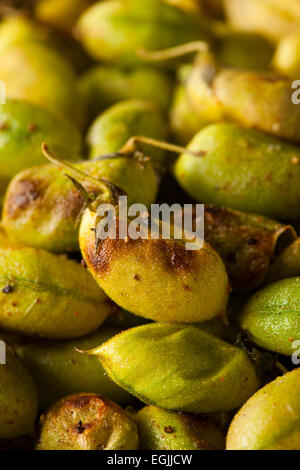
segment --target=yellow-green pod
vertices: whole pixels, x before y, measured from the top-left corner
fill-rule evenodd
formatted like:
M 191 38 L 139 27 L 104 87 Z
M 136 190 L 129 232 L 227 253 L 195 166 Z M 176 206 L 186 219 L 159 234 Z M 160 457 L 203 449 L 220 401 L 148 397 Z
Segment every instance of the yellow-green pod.
M 224 64 L 228 66 L 236 67 L 253 70 L 268 70 L 271 64 L 273 53 L 273 47 L 269 41 L 259 34 L 243 32 L 230 31 L 222 35 L 216 49 L 216 53 L 219 60 Z
M 174 170 L 177 181 L 187 193 L 197 200 L 203 202 L 267 216 L 275 219 L 286 220 L 299 217 L 300 213 L 300 153 L 298 147 L 281 141 L 258 131 L 244 128 L 232 123 L 220 123 L 209 126 L 198 133 L 187 147 L 191 150 L 203 151 L 205 155 L 201 158 L 188 154 L 181 155 L 177 161 Z
M 266 277 L 266 283 L 271 283 L 283 279 L 299 276 L 300 274 L 300 238 L 299 238 L 284 249 L 280 255 L 276 257 L 274 261 L 271 265 Z
M 4 228 L 3 227 L 2 223 L 0 223 L 0 247 L 5 247 L 10 246 L 11 243 Z
M 300 5 L 298 0 L 224 0 L 225 12 L 229 23 L 237 29 L 242 30 L 259 32 L 274 41 L 280 39 L 283 34 L 298 30 L 300 23 Z
M 273 60 L 273 66 L 280 72 L 284 75 L 297 79 L 299 77 L 300 69 L 300 34 L 297 30 L 297 32 L 291 33 L 282 37 L 277 46 Z
M 16 346 L 16 350 L 35 381 L 39 395 L 39 400 L 40 408 L 44 410 L 66 395 L 83 392 L 98 393 L 103 395 L 119 404 L 128 405 L 132 400 L 131 395 L 118 386 L 107 376 L 98 360 L 93 357 L 80 353 L 77 349 L 85 349 L 94 347 L 106 341 L 120 332 L 120 329 L 102 326 L 100 330 L 82 339 L 59 342 L 42 341 L 34 343 L 24 344 Z
M 95 118 L 100 112 L 118 102 L 133 99 L 140 99 L 154 102 L 163 109 L 167 110 L 171 102 L 173 87 L 173 81 L 166 72 L 153 68 L 145 66 L 141 66 L 133 69 L 121 68 L 111 65 L 98 65 L 89 70 L 79 78 L 79 88 L 87 107 L 90 118 Z
M 240 407 L 257 389 L 259 385 L 254 366 L 244 351 L 206 333 L 194 326 L 154 323 L 126 330 L 102 345 L 86 352 L 98 357 L 110 377 L 119 385 L 137 397 L 145 403 L 155 405 L 168 410 L 196 413 L 216 413 L 228 411 Z
M 203 12 L 202 3 L 203 0 L 162 0 L 171 5 L 181 9 L 184 11 L 192 13 L 201 13 Z
M 178 413 L 170 411 L 154 406 L 146 406 L 137 413 L 134 418 L 138 426 L 140 446 L 140 450 L 163 450 L 167 451 L 172 450 L 224 450 L 225 444 L 225 440 L 223 435 L 219 429 L 213 424 L 209 420 L 206 416 L 194 416 L 182 413 Z
M 198 15 L 185 12 L 160 0 L 126 0 L 108 0 L 103 2 L 99 2 L 92 6 L 81 16 L 77 25 L 77 35 L 93 58 L 101 61 L 133 66 L 142 62 L 138 55 L 139 50 L 154 51 L 168 48 L 189 42 L 209 38 L 210 34 L 206 21 Z
M 41 430 L 35 450 L 136 450 L 138 447 L 138 439 L 137 426 L 127 412 L 111 401 L 96 394 L 90 394 L 82 393 L 69 396 L 62 399 L 52 406 L 41 418 Z
M 93 3 L 93 0 L 37 0 L 35 7 L 35 15 L 37 19 L 52 26 L 68 30 L 72 28 L 83 11 Z
M 67 120 L 60 118 L 54 116 L 45 109 L 29 102 L 16 100 L 7 100 L 6 104 L 0 105 L 0 195 L 3 195 L 11 178 L 24 169 L 32 166 L 44 164 L 45 160 L 41 150 L 41 144 L 46 140 L 54 151 L 66 159 L 78 159 L 81 147 L 81 136 L 77 128 Z
M 24 100 L 44 107 L 50 111 L 56 116 L 62 116 L 79 125 L 82 125 L 84 116 L 83 105 L 77 86 L 75 76 L 72 69 L 67 61 L 55 50 L 40 42 L 29 41 L 25 41 L 7 48 L 0 54 L 1 66 L 1 80 L 5 82 L 6 86 L 6 94 L 8 98 L 15 98 Z
M 250 333 L 252 341 L 265 349 L 286 355 L 291 355 L 294 350 L 294 346 L 293 342 L 300 339 L 300 276 L 279 281 L 260 290 L 251 297 L 242 310 L 238 319 L 240 327 Z
M 103 322 L 112 309 L 105 295 L 82 266 L 74 261 L 59 257 L 42 250 L 27 248 L 0 248 L 0 328 L 23 335 L 36 336 L 53 339 L 64 339 L 81 337 L 97 329 Z
M 31 168 L 20 173 L 11 181 L 5 197 L 3 213 L 3 224 L 9 235 L 14 241 L 25 245 L 44 249 L 56 253 L 74 252 L 79 250 L 78 232 L 79 228 L 77 221 L 84 207 L 85 202 L 70 180 L 65 175 L 65 170 L 57 168 L 53 165 L 43 165 L 45 166 Z M 128 196 L 128 204 L 141 203 L 148 206 L 155 201 L 157 190 L 157 180 L 155 172 L 150 161 L 141 162 L 129 154 L 129 156 L 100 158 L 75 164 L 73 167 L 95 178 L 102 178 L 120 187 Z M 98 187 L 91 182 L 84 181 L 83 185 L 91 193 L 98 193 Z
M 112 300 L 125 309 L 137 315 L 153 320 L 174 323 L 194 323 L 207 321 L 217 316 L 225 316 L 228 297 L 229 286 L 225 267 L 219 256 L 206 242 L 201 250 L 187 250 L 185 244 L 177 240 L 150 239 L 150 233 L 148 239 L 120 239 L 117 234 L 115 239 L 107 238 L 99 242 L 97 248 L 95 233 L 97 215 L 87 209 L 83 216 L 80 229 L 80 246 L 82 254 L 91 273 L 97 282 Z
M 2 20 L 0 26 L 0 55 L 8 48 L 21 42 L 26 42 L 30 41 L 37 42 L 47 42 L 49 38 L 49 30 L 45 27 L 40 24 L 34 22 L 30 20 L 27 16 L 23 16 L 19 14 L 5 17 Z
M 38 405 L 37 394 L 33 380 L 16 355 L 11 347 L 7 344 L 3 343 L 4 349 L 1 345 L 1 352 L 4 351 L 5 361 L 4 365 L 1 356 L 0 371 L 0 439 L 11 439 L 25 435 L 33 435 L 34 431 L 34 426 L 38 409 Z
M 300 404 L 299 400 L 300 386 L 300 367 L 288 373 L 283 376 L 278 378 L 261 389 L 244 405 L 234 418 L 230 426 L 227 438 L 227 450 L 300 450 Z
M 88 133 L 87 141 L 90 148 L 90 158 L 96 158 L 100 156 L 117 152 L 121 149 L 132 136 L 144 136 L 166 141 L 168 132 L 166 122 L 159 108 L 153 102 L 138 100 L 128 100 L 116 104 L 109 108 L 94 121 Z M 154 165 L 158 166 L 162 166 L 166 160 L 166 152 L 146 145 L 140 145 L 144 154 L 150 157 Z
M 225 67 L 221 68 L 209 53 L 198 57 L 186 81 L 186 87 L 189 98 L 193 104 L 195 110 L 204 119 L 208 119 L 214 122 L 225 120 L 234 121 L 248 128 L 254 128 L 288 141 L 299 143 L 300 139 L 298 130 L 300 121 L 300 107 L 294 104 L 292 98 L 292 90 L 290 80 L 270 71 L 255 71 Z

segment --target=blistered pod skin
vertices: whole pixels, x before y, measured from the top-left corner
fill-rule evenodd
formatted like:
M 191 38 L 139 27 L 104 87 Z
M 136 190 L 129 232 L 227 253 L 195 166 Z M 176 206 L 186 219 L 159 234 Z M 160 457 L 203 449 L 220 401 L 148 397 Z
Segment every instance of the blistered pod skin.
M 68 30 L 72 28 L 78 18 L 81 14 L 93 1 L 91 0 L 37 0 L 35 8 L 35 14 L 36 18 L 43 22 L 59 28 Z
M 153 320 L 174 323 L 186 323 L 203 322 L 218 316 L 225 316 L 229 290 L 229 285 L 225 267 L 219 256 L 206 242 L 201 250 L 187 250 L 184 243 L 172 240 L 132 239 L 124 240 L 120 238 L 101 240 L 96 250 L 95 239 L 96 215 L 87 209 L 83 216 L 80 229 L 80 246 L 82 254 L 91 273 L 97 282 L 112 300 L 125 309 L 137 315 Z
M 224 450 L 225 445 L 225 441 L 224 437 L 217 427 L 210 422 L 206 416 L 200 416 L 198 417 L 182 413 L 178 413 L 170 411 L 154 406 L 146 406 L 137 413 L 134 418 L 138 425 L 140 445 L 140 450 Z
M 81 136 L 77 128 L 66 120 L 55 117 L 46 110 L 39 106 L 24 101 L 14 100 L 7 100 L 6 104 L 0 105 L 0 123 L 1 127 L 0 134 L 0 196 L 4 193 L 8 183 L 11 178 L 24 169 L 36 165 L 40 165 L 45 162 L 45 158 L 42 153 L 41 148 L 42 142 L 46 140 L 54 151 L 66 159 L 78 159 L 81 146 Z
M 273 0 L 242 0 L 225 0 L 224 3 L 226 15 L 231 25 L 237 29 L 241 30 L 258 32 L 263 34 L 272 40 L 276 41 L 281 38 L 283 34 L 299 30 L 300 18 L 300 8 L 298 0 Z
M 81 16 L 77 25 L 77 35 L 93 58 L 100 61 L 133 66 L 144 62 L 138 56 L 138 51 L 142 49 L 149 51 L 160 50 L 198 40 L 207 39 L 211 36 L 206 21 L 197 15 L 187 13 L 160 0 L 126 0 L 109 0 L 103 2 L 99 2 L 90 8 Z
M 39 402 L 41 410 L 45 410 L 59 399 L 70 394 L 84 392 L 99 393 L 119 404 L 128 405 L 132 400 L 132 396 L 123 389 L 117 386 L 107 375 L 97 358 L 80 353 L 77 349 L 82 350 L 94 347 L 106 341 L 121 331 L 120 329 L 110 327 L 102 326 L 100 330 L 84 338 L 77 340 L 71 340 L 62 342 L 52 341 L 41 341 L 34 343 L 22 344 L 15 347 L 18 354 L 34 379 L 39 393 Z
M 61 170 L 52 165 L 45 165 L 40 167 L 31 168 L 22 172 L 15 177 L 10 184 L 5 197 L 3 215 L 3 223 L 12 240 L 25 245 L 44 249 L 56 253 L 74 252 L 79 250 L 78 232 L 80 227 L 76 223 L 84 206 L 83 198 L 75 188 L 73 184 L 65 175 L 65 170 Z M 102 158 L 79 163 L 74 165 L 74 167 L 95 178 L 102 178 L 115 184 L 128 194 L 128 204 L 140 203 L 148 206 L 155 201 L 157 190 L 157 180 L 155 172 L 150 161 L 140 162 L 131 156 L 117 158 Z M 84 186 L 88 191 L 97 193 L 98 189 L 94 184 L 85 182 Z
M 299 400 L 300 386 L 300 367 L 278 378 L 261 389 L 253 396 L 249 400 L 241 409 L 234 418 L 230 426 L 227 438 L 227 450 L 300 450 L 300 404 Z
M 273 60 L 273 66 L 280 72 L 284 75 L 297 79 L 299 77 L 300 69 L 300 36 L 299 32 L 295 32 L 282 37 L 277 46 Z
M 38 405 L 37 394 L 33 380 L 16 355 L 11 347 L 5 343 L 5 348 L 6 364 L 0 364 L 0 439 L 12 439 L 19 436 L 29 435 L 33 435 L 34 431 L 34 425 L 38 409 Z
M 197 200 L 203 202 L 259 214 L 281 220 L 292 219 L 300 216 L 300 189 L 299 185 L 300 171 L 300 153 L 298 147 L 283 142 L 254 130 L 246 129 L 231 123 L 222 123 L 212 125 L 199 132 L 189 144 L 188 149 L 206 152 L 205 156 L 201 158 L 186 154 L 181 155 L 177 161 L 174 168 L 176 179 L 186 192 Z
M 0 328 L 24 335 L 33 336 L 38 336 L 51 339 L 64 339 L 80 337 L 94 331 L 102 324 L 112 308 L 103 292 L 92 279 L 87 270 L 74 261 L 59 257 L 42 250 L 27 248 L 0 248 L 0 255 Z
M 132 136 L 144 136 L 154 138 L 165 141 L 168 135 L 166 120 L 157 106 L 151 102 L 139 100 L 128 100 L 116 104 L 109 108 L 94 121 L 88 133 L 87 141 L 90 147 L 90 158 L 96 158 L 102 155 L 118 152 Z M 154 165 L 159 166 L 163 165 L 167 156 L 165 151 L 141 144 L 141 148 L 145 155 L 149 156 Z
M 153 68 L 142 66 L 132 69 L 124 69 L 111 65 L 99 65 L 89 70 L 79 78 L 79 89 L 84 100 L 91 119 L 96 117 L 98 113 L 120 101 L 131 99 L 135 99 L 148 100 L 154 102 L 164 110 L 168 109 L 171 101 L 173 89 L 173 81 L 164 71 Z
M 228 411 L 240 407 L 257 389 L 259 385 L 254 366 L 245 352 L 204 332 L 195 326 L 153 323 L 124 331 L 99 347 L 87 352 L 97 356 L 109 375 L 116 383 L 136 396 L 145 403 L 155 405 L 168 410 L 196 413 L 215 413 Z
M 6 94 L 8 98 L 12 98 L 24 100 L 44 107 L 50 111 L 56 116 L 63 116 L 78 125 L 82 125 L 84 118 L 83 104 L 78 90 L 74 73 L 68 62 L 55 50 L 39 42 L 27 41 L 23 43 L 19 43 L 8 48 L 0 54 L 1 62 L 1 80 L 6 83 Z
M 295 349 L 293 342 L 300 338 L 300 276 L 282 280 L 268 286 L 254 294 L 246 304 L 239 316 L 239 323 L 242 329 L 250 333 L 252 340 L 257 344 L 265 349 L 286 355 L 291 355 Z
M 52 406 L 41 418 L 41 429 L 39 438 L 37 443 L 36 450 L 136 450 L 138 447 L 138 441 L 137 426 L 128 413 L 111 401 L 99 395 L 82 393 L 69 396 L 62 399 Z

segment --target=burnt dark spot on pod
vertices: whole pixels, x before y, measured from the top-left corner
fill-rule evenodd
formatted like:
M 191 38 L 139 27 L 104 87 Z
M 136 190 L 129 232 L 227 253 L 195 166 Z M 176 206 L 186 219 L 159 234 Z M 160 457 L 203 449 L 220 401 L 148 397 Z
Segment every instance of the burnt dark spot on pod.
M 134 280 L 139 281 L 141 280 L 141 277 L 137 274 L 136 274 L 133 276 Z
M 247 244 L 250 246 L 255 246 L 257 244 L 257 240 L 253 238 L 251 238 L 247 240 Z
M 13 287 L 11 285 L 7 284 L 2 290 L 3 293 L 6 294 L 11 293 L 13 291 Z
M 8 193 L 8 198 L 6 203 L 8 215 L 12 218 L 17 217 L 19 210 L 24 210 L 40 197 L 42 195 L 39 181 L 28 179 L 24 179 L 17 182 L 14 188 L 14 190 Z
M 33 122 L 29 122 L 31 123 L 28 123 L 28 130 L 29 132 L 33 132 L 37 129 L 37 125 Z
M 164 426 L 164 431 L 169 434 L 174 433 L 174 429 L 170 426 L 166 426 L 165 428 Z

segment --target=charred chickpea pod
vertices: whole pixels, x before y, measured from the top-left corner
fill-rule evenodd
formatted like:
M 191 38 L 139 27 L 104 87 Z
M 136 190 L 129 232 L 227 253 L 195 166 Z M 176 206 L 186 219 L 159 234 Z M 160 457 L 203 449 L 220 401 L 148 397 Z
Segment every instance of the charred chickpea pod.
M 177 413 L 153 406 L 147 406 L 140 410 L 134 417 L 138 427 L 140 443 L 140 449 L 145 450 L 224 450 L 225 444 L 225 440 L 220 430 L 204 415 L 198 416 L 194 416 L 183 413 Z
M 19 99 L 44 107 L 56 117 L 67 119 L 78 126 L 82 126 L 85 118 L 85 113 L 83 103 L 78 90 L 74 71 L 66 59 L 55 49 L 42 42 L 30 40 L 17 42 L 17 43 L 5 48 L 0 54 L 1 66 L 1 80 L 6 83 L 6 94 L 7 98 Z
M 109 375 L 116 383 L 145 403 L 155 405 L 168 410 L 196 413 L 216 413 L 229 411 L 239 407 L 256 391 L 259 385 L 254 366 L 245 352 L 209 334 L 194 326 L 154 323 L 126 330 L 100 346 L 85 352 L 98 358 Z
M 121 101 L 136 99 L 145 100 L 155 102 L 162 110 L 168 110 L 172 98 L 173 86 L 173 81 L 171 76 L 165 71 L 159 70 L 146 64 L 132 69 L 118 67 L 114 65 L 99 65 L 90 69 L 80 77 L 78 83 L 80 92 L 86 105 L 90 119 L 93 119 L 103 110 Z
M 259 32 L 275 42 L 279 40 L 283 34 L 299 30 L 300 18 L 300 8 L 298 0 L 286 0 L 282 2 L 279 0 L 243 0 L 241 3 L 240 0 L 225 0 L 224 4 L 226 16 L 230 24 L 238 30 L 251 31 Z
M 211 34 L 207 25 L 207 20 L 191 13 L 185 12 L 160 0 L 129 0 L 125 2 L 121 0 L 111 0 L 104 2 L 98 2 L 84 13 L 79 19 L 76 30 L 77 35 L 87 50 L 96 60 L 113 63 L 120 65 L 133 66 L 141 63 L 138 53 L 140 49 L 151 50 L 157 50 L 179 45 L 191 41 L 211 38 Z
M 90 148 L 89 154 L 90 158 L 95 158 L 102 155 L 118 152 L 132 136 L 139 135 L 166 141 L 168 136 L 168 131 L 165 119 L 159 108 L 153 102 L 133 99 L 121 102 L 114 105 L 102 113 L 93 123 L 88 131 L 87 142 Z M 141 151 L 151 159 L 151 163 L 157 168 L 161 168 L 166 164 L 167 152 L 163 150 L 154 148 L 146 145 L 141 145 Z
M 16 345 L 15 349 L 34 379 L 38 390 L 40 410 L 44 410 L 51 406 L 58 400 L 68 395 L 81 392 L 100 393 L 117 403 L 127 405 L 132 402 L 132 396 L 123 389 L 117 386 L 107 375 L 96 357 L 81 354 L 78 350 L 90 348 L 103 343 L 120 332 L 120 329 L 106 326 L 101 326 L 100 330 L 85 337 L 77 340 L 59 341 L 40 341 L 36 342 L 30 341 L 24 341 Z
M 300 369 L 298 368 L 293 371 L 286 374 L 265 386 L 253 395 L 241 409 L 234 418 L 230 426 L 227 438 L 227 450 L 299 450 L 300 422 L 299 396 L 300 388 Z
M 11 347 L 6 343 L 5 348 L 6 364 L 0 364 L 0 439 L 12 439 L 21 436 L 34 434 L 34 424 L 36 419 L 38 408 L 38 402 L 36 389 L 33 380 Z M 1 333 L 0 339 L 3 340 Z
M 11 181 L 5 197 L 3 213 L 3 223 L 12 240 L 23 245 L 40 248 L 56 253 L 74 252 L 79 251 L 78 233 L 79 229 L 78 222 L 86 203 L 85 199 L 76 189 L 72 181 L 64 176 L 66 172 L 64 166 L 45 165 L 38 167 L 34 167 L 20 173 Z M 103 155 L 93 160 L 78 163 L 74 165 L 74 170 L 68 173 L 76 178 L 76 171 L 80 171 L 93 178 L 102 178 L 121 188 L 128 195 L 128 204 L 140 203 L 148 206 L 155 201 L 157 190 L 157 178 L 150 159 L 115 153 L 108 155 Z M 97 181 L 85 180 L 83 186 L 90 195 L 98 194 Z M 45 151 L 49 153 L 50 148 Z
M 263 348 L 278 353 L 289 356 L 294 353 L 293 342 L 300 339 L 300 277 L 294 277 L 289 279 L 285 279 L 272 284 L 257 292 L 251 297 L 242 310 L 238 318 L 240 327 L 250 333 L 251 339 L 257 344 Z
M 82 255 L 91 273 L 99 285 L 103 288 L 110 298 L 123 308 L 148 319 L 172 322 L 190 323 L 207 321 L 217 316 L 225 316 L 228 297 L 230 288 L 224 264 L 219 256 L 206 242 L 202 249 L 186 250 L 185 240 L 178 241 L 172 238 L 170 240 L 152 239 L 150 233 L 145 237 L 134 239 L 121 237 L 116 229 L 116 238 L 110 237 L 100 240 L 97 234 L 102 217 L 97 214 L 98 209 L 103 202 L 118 206 L 120 189 L 104 180 L 92 178 L 64 161 L 63 166 L 72 174 L 76 173 L 79 179 L 91 181 L 98 186 L 99 191 L 91 199 L 85 189 L 73 179 L 77 189 L 86 197 L 88 204 L 81 221 L 79 238 Z M 137 144 L 147 144 L 178 153 L 184 149 L 175 145 L 169 144 L 150 138 L 139 136 L 131 138 L 120 151 L 121 155 L 134 154 L 144 156 L 137 148 Z M 58 165 L 63 164 L 46 150 L 47 158 Z M 119 226 L 120 218 L 117 208 L 114 217 L 116 228 Z M 153 278 L 159 278 L 160 282 L 154 283 Z M 125 223 L 129 224 L 131 219 L 127 217 Z M 153 267 L 153 258 L 157 260 Z
M 22 335 L 42 337 L 52 339 L 64 339 L 80 337 L 97 329 L 104 321 L 112 308 L 106 296 L 94 281 L 86 269 L 76 262 L 54 255 L 42 250 L 27 248 L 0 248 L 0 303 L 1 307 L 0 318 L 0 328 Z
M 196 200 L 247 212 L 254 213 L 281 220 L 287 220 L 296 219 L 300 214 L 300 188 L 298 183 L 300 176 L 300 155 L 298 147 L 267 135 L 255 130 L 246 129 L 232 123 L 220 123 L 209 126 L 198 133 L 192 140 L 187 148 L 196 151 L 201 149 L 205 154 L 202 158 L 184 154 L 179 157 L 174 168 L 175 177 L 184 190 Z
M 0 112 L 0 197 L 3 195 L 11 178 L 24 169 L 37 165 L 43 164 L 45 160 L 41 150 L 41 142 L 47 138 L 54 151 L 59 153 L 64 158 L 72 160 L 78 159 L 82 141 L 81 136 L 77 128 L 64 119 L 57 118 L 47 111 L 39 106 L 24 101 L 9 99 L 5 105 L 1 105 Z
M 125 411 L 113 402 L 96 394 L 81 393 L 63 398 L 51 407 L 41 418 L 41 430 L 35 450 L 136 450 L 138 447 L 138 438 L 137 427 L 135 423 Z

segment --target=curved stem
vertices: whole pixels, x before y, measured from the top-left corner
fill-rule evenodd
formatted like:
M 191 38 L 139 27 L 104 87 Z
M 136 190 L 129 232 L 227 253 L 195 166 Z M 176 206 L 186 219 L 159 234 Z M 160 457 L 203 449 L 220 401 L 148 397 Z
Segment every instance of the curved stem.
M 209 51 L 209 46 L 207 42 L 201 41 L 194 41 L 178 46 L 158 51 L 147 51 L 143 49 L 139 49 L 137 52 L 137 56 L 145 61 L 152 62 L 156 62 L 174 59 L 193 53 L 198 52 L 205 52 Z
M 68 162 L 63 160 L 58 159 L 51 151 L 46 143 L 42 143 L 42 151 L 47 160 L 56 165 L 62 167 L 76 175 L 82 180 L 95 184 L 107 199 L 114 199 L 116 192 L 120 189 L 118 188 L 110 182 L 107 181 L 100 178 L 98 179 L 91 176 L 76 168 Z
M 194 151 L 187 149 L 184 147 L 162 141 L 148 137 L 140 136 L 132 136 L 122 148 L 119 153 L 125 154 L 130 153 L 135 153 L 138 149 L 137 144 L 141 143 L 145 144 L 171 152 L 178 153 L 178 154 L 185 153 L 194 156 L 198 157 L 202 157 L 206 155 L 206 151 Z

